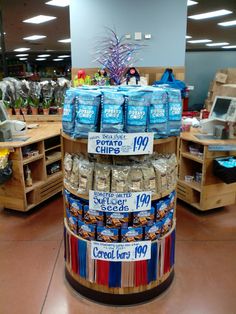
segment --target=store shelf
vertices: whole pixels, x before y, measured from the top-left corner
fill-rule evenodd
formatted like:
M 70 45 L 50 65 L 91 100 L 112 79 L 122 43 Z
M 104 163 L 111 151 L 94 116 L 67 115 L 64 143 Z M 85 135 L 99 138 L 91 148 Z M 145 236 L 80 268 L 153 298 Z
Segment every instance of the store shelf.
M 61 144 L 60 144 L 53 146 L 49 148 L 45 149 L 45 152 L 52 151 L 50 150 L 56 149 L 61 147 Z
M 183 152 L 180 154 L 184 157 L 197 162 L 202 164 L 203 163 L 203 159 L 201 159 L 201 158 L 190 153 L 184 152 Z
M 51 179 L 55 179 L 62 176 L 62 170 L 58 171 L 50 175 L 47 175 L 47 178 L 53 180 Z
M 36 156 L 29 157 L 27 158 L 23 158 L 23 165 L 25 165 L 35 161 L 43 158 L 44 156 L 44 154 L 39 154 Z
M 54 152 L 51 154 L 46 155 L 46 165 L 48 165 L 59 160 L 61 160 L 62 156 L 61 151 L 58 151 Z
M 43 184 L 44 184 L 44 181 L 38 181 L 36 182 L 35 182 L 31 185 L 33 186 L 27 187 L 25 188 L 25 192 L 28 193 L 33 190 L 39 187 Z
M 199 192 L 201 192 L 201 186 L 200 184 L 193 181 L 194 182 L 187 182 L 184 180 L 179 179 L 178 182 L 184 184 L 189 187 Z

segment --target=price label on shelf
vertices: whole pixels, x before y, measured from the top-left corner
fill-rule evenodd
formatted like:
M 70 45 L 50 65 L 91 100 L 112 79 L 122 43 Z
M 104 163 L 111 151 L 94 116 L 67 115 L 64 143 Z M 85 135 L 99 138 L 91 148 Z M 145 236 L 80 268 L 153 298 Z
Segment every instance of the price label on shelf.
M 115 193 L 101 192 L 90 190 L 89 193 L 89 206 L 91 209 L 106 212 L 126 212 L 143 211 L 151 209 L 151 196 L 152 192 L 151 191 L 120 193 Z
M 153 133 L 100 133 L 90 132 L 88 135 L 88 153 L 100 154 L 113 155 L 134 155 L 153 154 Z
M 91 241 L 91 255 L 92 259 L 102 260 L 107 261 L 130 261 L 147 260 L 151 258 L 151 241 L 143 241 L 124 243 L 107 243 L 95 241 Z

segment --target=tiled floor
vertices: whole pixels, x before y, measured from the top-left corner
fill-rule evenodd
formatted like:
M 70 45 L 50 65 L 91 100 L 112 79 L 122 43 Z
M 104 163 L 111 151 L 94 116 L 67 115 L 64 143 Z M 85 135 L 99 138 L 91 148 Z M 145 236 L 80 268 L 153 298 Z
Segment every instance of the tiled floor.
M 0 314 L 65 314 L 69 313 L 74 314 L 108 314 L 112 313 L 137 314 L 228 314 L 236 314 L 236 206 L 232 206 L 206 213 L 196 212 L 182 203 L 177 204 L 177 234 L 175 278 L 170 288 L 153 301 L 142 305 L 130 307 L 109 307 L 91 302 L 74 292 L 64 279 L 63 242 L 62 238 L 63 226 L 63 214 L 62 197 L 53 199 L 47 204 L 29 213 L 24 214 L 4 210 L 0 210 Z

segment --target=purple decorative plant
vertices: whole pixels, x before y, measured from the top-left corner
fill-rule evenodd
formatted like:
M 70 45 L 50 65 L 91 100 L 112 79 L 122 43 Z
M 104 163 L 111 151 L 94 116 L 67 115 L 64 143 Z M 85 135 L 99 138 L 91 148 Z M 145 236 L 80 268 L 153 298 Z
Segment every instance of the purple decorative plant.
M 105 69 L 109 72 L 109 77 L 113 80 L 115 85 L 119 85 L 124 75 L 127 71 L 129 67 L 133 66 L 133 63 L 137 61 L 135 58 L 137 52 L 145 45 L 134 43 L 125 39 L 125 36 L 118 37 L 116 33 L 112 29 L 108 28 L 108 35 L 101 40 L 97 45 L 96 55 L 96 59 L 94 61 L 99 63 Z

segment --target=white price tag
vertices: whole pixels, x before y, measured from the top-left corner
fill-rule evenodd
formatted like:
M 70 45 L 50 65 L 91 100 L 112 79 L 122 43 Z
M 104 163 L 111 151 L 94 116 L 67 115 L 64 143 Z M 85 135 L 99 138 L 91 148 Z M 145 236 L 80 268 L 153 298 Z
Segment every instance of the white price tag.
M 151 196 L 152 192 L 151 191 L 120 193 L 115 193 L 101 192 L 89 190 L 89 205 L 90 209 L 106 212 L 126 212 L 143 211 L 151 209 Z
M 130 261 L 147 260 L 151 258 L 151 241 L 144 241 L 125 243 L 107 243 L 95 241 L 91 241 L 91 255 L 92 259 L 102 260 L 107 261 Z
M 102 133 L 90 132 L 88 135 L 88 153 L 100 154 L 113 155 L 134 155 L 153 154 L 153 133 Z

